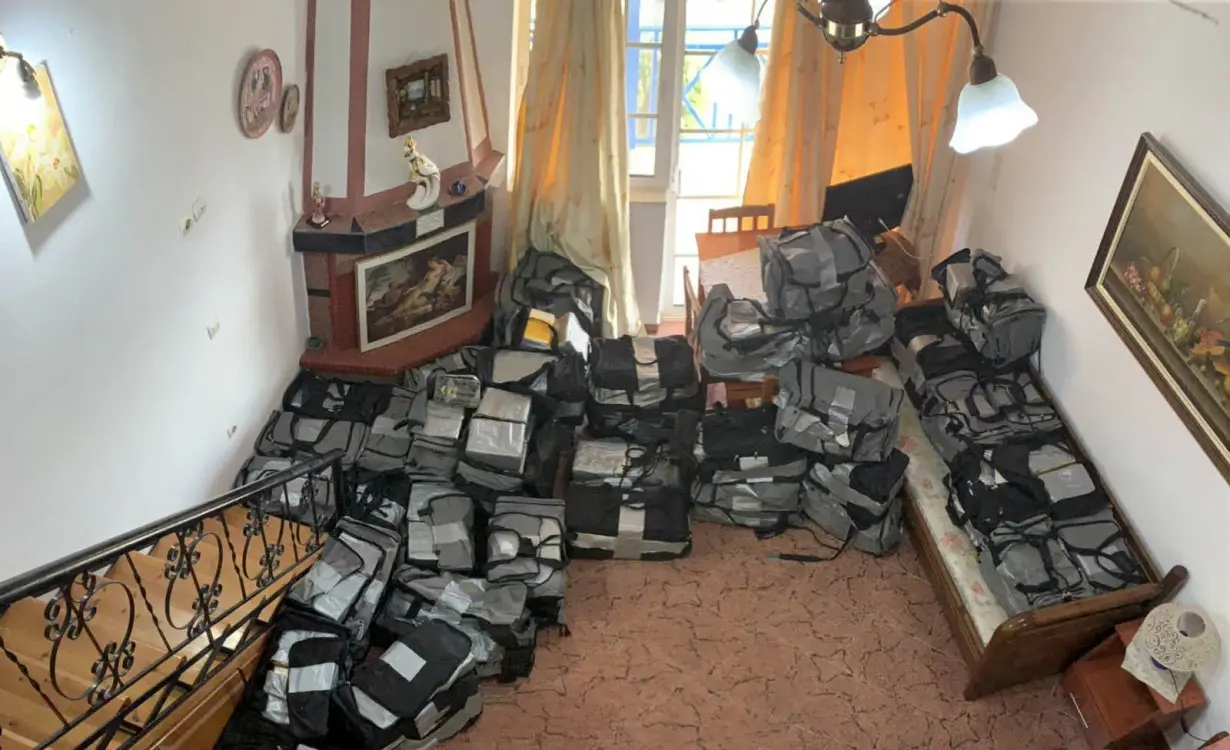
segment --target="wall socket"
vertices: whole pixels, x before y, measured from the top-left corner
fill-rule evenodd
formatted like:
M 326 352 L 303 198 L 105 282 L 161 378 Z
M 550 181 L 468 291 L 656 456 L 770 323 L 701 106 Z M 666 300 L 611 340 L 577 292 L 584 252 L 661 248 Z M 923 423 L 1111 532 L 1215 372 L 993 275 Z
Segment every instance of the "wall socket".
M 220 321 L 216 319 L 207 327 L 207 335 L 210 340 L 214 340 L 218 334 L 220 329 Z

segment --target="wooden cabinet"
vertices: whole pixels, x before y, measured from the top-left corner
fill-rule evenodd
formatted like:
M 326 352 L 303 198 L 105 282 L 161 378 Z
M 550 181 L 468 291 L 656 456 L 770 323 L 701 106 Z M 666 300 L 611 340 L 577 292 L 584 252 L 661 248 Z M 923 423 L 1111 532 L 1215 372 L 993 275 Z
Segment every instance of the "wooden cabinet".
M 1206 699 L 1195 677 L 1185 686 L 1176 703 L 1172 703 L 1121 668 L 1126 648 L 1143 621 L 1139 620 L 1116 626 L 1115 633 L 1076 662 L 1066 672 L 1063 683 L 1086 731 L 1087 739 L 1094 750 L 1136 750 L 1140 748 L 1158 748 L 1164 750 L 1167 746 L 1162 734 L 1164 730 L 1176 724 L 1185 712 L 1206 703 Z

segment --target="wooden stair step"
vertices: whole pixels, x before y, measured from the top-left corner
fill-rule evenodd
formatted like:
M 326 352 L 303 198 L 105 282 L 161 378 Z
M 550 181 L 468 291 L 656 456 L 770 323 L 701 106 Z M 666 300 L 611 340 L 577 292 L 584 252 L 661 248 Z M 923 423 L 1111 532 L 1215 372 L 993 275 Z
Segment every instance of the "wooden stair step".
M 134 553 L 127 558 L 122 558 L 108 571 L 107 578 L 125 584 L 138 594 L 134 566 L 158 616 L 162 631 L 167 637 L 172 647 L 179 649 L 179 653 L 188 661 L 210 648 L 210 639 L 204 633 L 189 640 L 187 631 L 175 629 L 166 619 L 166 586 L 171 582 L 164 576 L 164 568 L 147 556 Z M 202 657 L 188 667 L 178 680 L 183 684 L 192 685 L 198 679 L 208 657 Z M 190 622 L 193 613 L 190 609 L 186 611 L 175 604 L 175 597 L 172 597 L 171 615 L 173 624 L 183 626 Z M 224 625 L 218 624 L 211 629 L 216 639 L 223 634 Z M 191 581 L 180 581 L 178 588 L 188 591 L 191 587 Z M 142 602 L 140 609 L 145 610 Z
M 253 576 L 261 570 L 260 559 L 264 551 L 265 541 L 272 545 L 282 543 L 284 550 L 274 571 L 275 576 L 294 563 L 296 549 L 300 556 L 306 554 L 307 545 L 314 540 L 311 528 L 305 525 L 284 520 L 276 516 L 266 516 L 263 537 L 259 534 L 249 539 L 244 536 L 244 529 L 253 522 L 249 517 L 249 509 L 241 506 L 236 506 L 226 510 L 223 515 L 240 559 L 248 565 L 247 572 Z M 244 542 L 248 543 L 245 556 Z
M 76 639 L 62 638 L 55 656 L 55 673 L 63 685 L 68 678 L 81 687 L 70 688 L 65 685 L 65 691 L 77 696 L 96 680 L 92 671 L 100 656 L 94 642 L 88 637 L 91 632 L 100 647 L 106 648 L 109 643 L 118 643 L 123 636 L 122 625 L 116 624 L 122 630 L 112 639 L 96 626 L 102 623 L 98 614 L 88 625 L 89 633 L 84 632 Z M 134 700 L 172 676 L 184 660 L 180 655 L 158 664 L 165 652 L 156 652 L 133 642 L 133 663 L 123 680 L 129 684 L 116 696 Z M 28 621 L 7 613 L 0 627 L 7 648 L 17 654 L 27 666 L 35 662 L 50 666 L 52 661 L 53 642 L 47 640 L 39 626 L 43 620 Z M 158 700 L 144 701 L 125 720 L 142 727 L 148 720 Z M 74 714 L 83 712 L 88 707 L 82 702 L 76 702 L 72 710 Z M 152 665 L 154 670 L 140 679 L 130 680 Z
M 0 750 L 24 750 L 37 747 L 40 743 L 60 730 L 64 724 L 36 697 L 33 701 L 0 688 Z M 51 746 L 56 750 L 74 748 L 81 744 L 95 732 L 105 726 L 106 720 L 94 716 L 84 721 Z M 112 742 L 115 746 L 132 737 L 132 733 L 120 728 Z
M 262 569 L 263 544 L 255 542 L 249 546 L 244 556 L 244 540 L 241 530 L 237 532 L 214 517 L 204 521 L 205 532 L 215 534 L 221 542 L 222 570 L 220 581 L 226 594 L 238 593 L 251 596 L 260 593 L 260 588 L 256 581 Z M 218 546 L 207 540 L 196 547 L 201 559 L 195 564 L 199 570 L 210 576 L 217 562 Z M 179 547 L 177 538 L 173 535 L 162 540 L 151 553 L 157 560 L 168 560 L 168 554 Z M 282 556 L 276 569 L 275 576 L 283 571 L 293 563 L 293 554 L 286 552 Z M 235 559 L 231 559 L 231 550 L 227 545 L 227 533 L 235 552 Z M 235 568 L 236 563 L 247 566 L 244 572 L 238 572 Z
M 59 693 L 53 685 L 48 664 L 19 655 L 20 660 L 29 672 L 32 679 L 57 709 L 70 720 L 86 712 L 90 708 L 85 700 L 70 700 Z M 59 727 L 59 720 L 38 695 L 18 668 L 4 655 L 0 654 L 0 690 L 22 698 L 31 703 L 37 714 L 46 714 L 45 720 L 55 721 Z M 74 696 L 83 695 L 91 683 L 82 682 L 72 675 L 61 672 L 56 676 L 60 685 L 66 693 Z M 127 698 L 119 698 L 102 705 L 91 721 L 106 722 L 129 704 Z M 0 704 L 0 720 L 10 718 L 6 704 Z

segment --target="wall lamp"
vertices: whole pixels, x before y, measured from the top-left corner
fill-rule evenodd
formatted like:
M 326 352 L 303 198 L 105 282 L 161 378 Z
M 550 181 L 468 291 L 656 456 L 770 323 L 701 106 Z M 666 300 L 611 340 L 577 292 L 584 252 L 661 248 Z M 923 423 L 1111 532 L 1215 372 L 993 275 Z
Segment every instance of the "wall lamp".
M 1009 142 L 1038 121 L 1035 111 L 1024 103 L 1016 86 L 1007 76 L 999 74 L 991 57 L 985 54 L 977 25 L 971 13 L 960 5 L 942 1 L 932 10 L 906 25 L 896 28 L 883 27 L 877 23 L 869 0 L 821 0 L 819 15 L 808 8 L 802 0 L 796 0 L 798 11 L 821 31 L 826 41 L 837 50 L 842 61 L 846 53 L 856 50 L 874 36 L 897 36 L 907 34 L 938 18 L 953 14 L 960 16 L 968 25 L 973 41 L 973 56 L 969 69 L 969 82 L 961 91 L 958 102 L 957 121 L 950 145 L 958 153 L 969 153 L 981 148 L 998 146 Z
M 18 73 L 23 85 L 23 89 L 27 97 L 32 100 L 41 98 L 41 91 L 37 79 L 35 69 L 23 55 L 5 47 L 1 38 L 0 40 L 0 69 L 2 69 L 6 58 L 11 58 L 16 61 Z

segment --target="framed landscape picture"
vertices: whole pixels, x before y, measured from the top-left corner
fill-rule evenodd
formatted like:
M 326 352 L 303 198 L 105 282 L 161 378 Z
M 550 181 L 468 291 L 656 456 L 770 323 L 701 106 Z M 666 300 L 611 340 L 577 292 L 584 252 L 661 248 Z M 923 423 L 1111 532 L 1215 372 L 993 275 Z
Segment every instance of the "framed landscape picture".
M 447 54 L 437 56 L 386 71 L 386 89 L 390 139 L 433 125 L 450 121 L 450 107 L 448 60 Z
M 361 351 L 368 351 L 400 340 L 429 329 L 463 314 L 472 308 L 474 271 L 476 223 L 471 222 L 399 250 L 356 262 L 355 268 Z
M 1086 284 L 1089 294 L 1226 478 L 1230 480 L 1230 216 L 1150 134 L 1144 134 L 1140 140 Z

